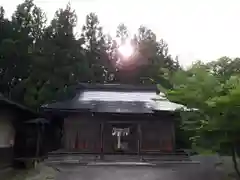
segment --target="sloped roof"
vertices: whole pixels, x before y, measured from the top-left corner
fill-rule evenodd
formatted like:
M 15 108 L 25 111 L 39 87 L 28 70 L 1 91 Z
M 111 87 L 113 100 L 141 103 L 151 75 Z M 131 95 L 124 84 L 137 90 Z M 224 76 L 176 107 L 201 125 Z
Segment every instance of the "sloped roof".
M 84 86 L 77 88 L 76 96 L 72 99 L 66 101 L 43 105 L 42 108 L 45 110 L 62 110 L 69 111 L 74 110 L 96 112 L 119 113 L 152 113 L 155 111 L 173 111 L 181 107 L 181 105 L 171 102 L 164 98 L 161 94 L 157 95 L 155 86 L 148 87 L 144 86 L 122 85 L 100 85 L 88 86 Z
M 11 107 L 15 108 L 21 111 L 21 112 L 25 112 L 29 114 L 29 115 L 33 117 L 37 117 L 40 116 L 38 113 L 31 109 L 27 107 L 13 101 L 5 97 L 0 93 L 0 104 L 5 106 L 7 105 Z
M 76 87 L 76 89 L 83 90 L 83 89 L 88 90 L 98 90 L 114 91 L 118 92 L 119 91 L 158 91 L 157 86 L 153 85 L 142 85 L 124 84 L 103 84 L 97 83 L 93 84 L 89 83 L 79 83 Z

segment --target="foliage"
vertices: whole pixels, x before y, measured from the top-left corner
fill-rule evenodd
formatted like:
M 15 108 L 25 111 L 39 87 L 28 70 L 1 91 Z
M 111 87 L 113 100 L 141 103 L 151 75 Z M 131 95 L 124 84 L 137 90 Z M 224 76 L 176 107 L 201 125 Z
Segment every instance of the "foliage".
M 237 112 L 240 111 L 240 76 L 238 67 L 235 65 L 240 63 L 240 59 L 231 59 L 223 57 L 217 61 L 206 64 L 200 63 L 194 64 L 191 68 L 186 71 L 178 71 L 171 77 L 172 89 L 167 90 L 159 86 L 165 93 L 169 100 L 185 105 L 189 110 L 181 111 L 183 128 L 187 131 L 194 131 L 194 134 L 192 138 L 193 148 L 198 146 L 215 151 L 226 151 L 226 148 L 234 155 L 239 142 L 240 142 L 240 114 Z
M 1 25 L 0 42 L 0 91 L 11 99 L 32 107 L 39 107 L 39 105 L 52 101 L 62 99 L 68 96 L 68 90 L 72 85 L 76 85 L 80 82 L 101 83 L 129 83 L 133 84 L 163 82 L 164 88 L 169 79 L 162 78 L 163 75 L 159 76 L 159 72 L 167 71 L 172 72 L 180 68 L 177 62 L 168 54 L 167 45 L 163 40 L 157 41 L 156 36 L 151 30 L 145 27 L 141 26 L 136 34 L 131 38 L 126 27 L 123 23 L 118 26 L 116 32 L 116 37 L 112 37 L 104 33 L 97 15 L 93 13 L 88 14 L 86 18 L 86 22 L 82 29 L 80 38 L 74 34 L 74 30 L 77 23 L 77 17 L 75 12 L 69 4 L 63 9 L 57 10 L 54 17 L 49 25 L 46 24 L 47 20 L 43 10 L 36 6 L 33 0 L 25 0 L 23 3 L 19 4 L 11 19 L 6 19 L 4 16 L 5 12 L 3 7 L 0 8 L 0 21 Z M 135 47 L 135 52 L 129 61 L 123 61 L 121 55 L 118 51 L 118 47 L 127 40 L 130 40 L 131 44 Z M 117 43 L 117 38 L 121 38 L 121 43 Z

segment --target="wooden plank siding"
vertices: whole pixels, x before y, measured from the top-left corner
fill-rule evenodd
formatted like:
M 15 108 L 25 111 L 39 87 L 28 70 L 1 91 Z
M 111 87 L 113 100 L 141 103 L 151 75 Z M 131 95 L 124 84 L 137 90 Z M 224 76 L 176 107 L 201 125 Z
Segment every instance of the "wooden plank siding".
M 116 147 L 117 143 L 117 137 L 112 135 L 112 131 L 113 127 L 125 126 L 130 128 L 130 134 L 127 136 L 121 138 L 122 142 L 126 142 L 128 145 L 128 150 L 124 153 L 135 153 L 137 154 L 147 152 L 170 152 L 174 150 L 174 135 L 172 131 L 173 121 L 162 121 L 164 120 L 156 121 L 135 121 L 135 123 L 125 120 L 125 123 L 119 123 L 118 121 L 114 122 L 114 119 L 104 120 L 97 116 L 93 117 L 89 116 L 70 116 L 64 120 L 64 132 L 63 139 L 64 149 L 68 151 L 73 151 L 91 153 L 117 153 Z
M 154 121 L 156 122 L 146 123 L 142 123 L 141 126 L 142 136 L 141 134 L 142 141 L 141 146 L 141 150 L 142 152 L 155 151 L 171 152 L 174 148 L 173 143 L 172 124 L 171 121 Z
M 84 121 L 79 120 L 80 117 L 75 117 L 71 118 L 65 119 L 64 124 L 64 148 L 69 151 L 73 151 L 90 152 L 96 153 L 101 152 L 101 124 L 96 122 L 94 123 L 91 122 L 86 120 Z
M 12 111 L 8 110 L 2 111 L 4 110 L 0 110 L 0 168 L 5 166 L 11 164 L 13 159 L 13 148 L 15 136 L 15 131 L 13 123 L 14 118 L 15 120 L 14 114 Z

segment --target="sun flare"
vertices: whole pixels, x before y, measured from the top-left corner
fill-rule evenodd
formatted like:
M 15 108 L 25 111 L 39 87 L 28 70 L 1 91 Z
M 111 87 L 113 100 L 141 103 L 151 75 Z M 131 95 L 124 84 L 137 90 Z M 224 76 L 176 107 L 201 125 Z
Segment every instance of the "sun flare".
M 134 49 L 130 42 L 127 42 L 121 45 L 120 46 L 118 49 L 119 53 L 125 58 L 128 58 L 133 55 Z

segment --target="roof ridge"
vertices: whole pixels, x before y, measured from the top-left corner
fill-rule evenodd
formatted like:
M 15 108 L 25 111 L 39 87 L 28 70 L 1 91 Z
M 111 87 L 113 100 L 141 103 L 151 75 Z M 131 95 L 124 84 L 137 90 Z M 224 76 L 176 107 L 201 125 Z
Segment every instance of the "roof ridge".
M 155 85 L 145 85 L 139 84 L 141 85 L 127 84 L 113 84 L 109 83 L 103 84 L 97 83 L 93 84 L 89 83 L 80 83 L 77 87 L 77 89 L 81 89 L 98 90 L 123 90 L 130 91 L 134 90 L 139 91 L 157 91 L 157 86 Z

